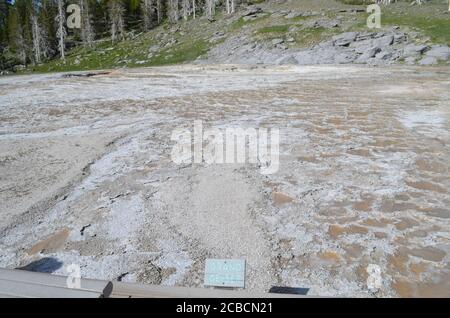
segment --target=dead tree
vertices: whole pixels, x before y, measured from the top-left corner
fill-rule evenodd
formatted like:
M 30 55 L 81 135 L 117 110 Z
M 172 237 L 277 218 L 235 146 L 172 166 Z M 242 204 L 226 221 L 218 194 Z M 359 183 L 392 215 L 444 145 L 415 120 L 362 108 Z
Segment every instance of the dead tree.
M 111 37 L 112 42 L 116 41 L 117 39 L 124 40 L 125 38 L 124 13 L 125 11 L 120 1 L 118 0 L 111 0 L 109 6 L 110 29 Z
M 227 14 L 233 14 L 235 11 L 235 0 L 225 0 L 226 2 L 226 8 Z
M 170 23 L 176 23 L 179 19 L 179 5 L 178 0 L 168 0 L 168 18 Z
M 160 24 L 162 20 L 163 15 L 162 8 L 162 4 L 161 0 L 156 0 L 156 4 L 157 20 L 158 24 Z
M 205 14 L 206 16 L 209 20 L 213 20 L 214 19 L 215 11 L 215 0 L 205 0 L 205 6 L 206 6 L 205 10 Z
M 184 20 L 187 20 L 190 10 L 190 1 L 188 0 L 182 0 L 182 15 Z
M 153 0 L 141 0 L 141 10 L 143 18 L 144 25 L 144 29 L 145 31 L 149 31 L 151 27 L 152 21 Z
M 65 41 L 67 34 L 65 27 L 66 18 L 65 17 L 65 13 L 66 15 L 64 4 L 64 0 L 57 0 L 57 16 L 56 14 L 55 20 L 57 24 L 57 30 L 56 34 L 58 39 L 58 51 L 59 49 L 61 59 L 65 59 Z
M 42 56 L 41 47 L 41 42 L 42 44 L 41 35 L 41 29 L 39 25 L 38 20 L 35 14 L 32 14 L 31 18 L 32 36 L 34 59 L 35 63 L 40 63 L 41 61 L 41 54 Z
M 81 17 L 82 21 L 81 26 L 81 37 L 84 45 L 91 47 L 92 47 L 95 37 L 94 29 L 93 26 L 92 22 L 92 18 L 90 14 L 89 5 L 87 0 L 80 0 Z

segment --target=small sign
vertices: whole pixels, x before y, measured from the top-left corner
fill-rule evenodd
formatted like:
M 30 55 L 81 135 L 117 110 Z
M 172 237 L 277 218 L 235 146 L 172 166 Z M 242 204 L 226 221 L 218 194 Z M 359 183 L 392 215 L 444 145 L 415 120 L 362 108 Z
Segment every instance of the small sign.
M 205 272 L 204 285 L 207 286 L 222 287 L 226 287 L 245 288 L 245 266 L 246 268 L 245 260 L 221 259 L 207 259 L 205 266 Z

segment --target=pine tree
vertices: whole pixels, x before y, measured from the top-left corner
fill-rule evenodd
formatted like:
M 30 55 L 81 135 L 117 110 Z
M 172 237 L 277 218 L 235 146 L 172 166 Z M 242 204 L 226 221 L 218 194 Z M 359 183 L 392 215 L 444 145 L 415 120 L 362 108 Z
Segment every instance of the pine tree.
M 9 45 L 12 51 L 21 64 L 25 65 L 27 61 L 27 50 L 25 41 L 23 35 L 23 29 L 21 24 L 19 21 L 19 16 L 17 8 L 14 7 L 9 11 L 7 29 L 8 27 L 8 39 Z
M 7 43 L 7 25 L 8 7 L 5 0 L 0 0 L 0 54 L 3 50 L 3 47 L 5 47 Z
M 42 32 L 46 41 L 46 48 L 43 53 L 46 58 L 52 57 L 56 54 L 57 48 L 57 39 L 56 34 L 57 28 L 55 28 L 55 21 L 57 13 L 57 8 L 55 5 L 54 0 L 41 0 L 40 4 L 38 16 L 38 20 L 41 26 Z
M 29 61 L 33 61 L 34 56 L 33 51 L 33 42 L 31 22 L 30 18 L 33 14 L 34 10 L 33 0 L 16 0 L 14 3 L 14 7 L 16 7 L 18 11 L 19 23 L 21 27 L 22 31 L 22 36 L 23 46 L 25 53 L 20 55 L 26 55 L 25 61 L 25 65 Z

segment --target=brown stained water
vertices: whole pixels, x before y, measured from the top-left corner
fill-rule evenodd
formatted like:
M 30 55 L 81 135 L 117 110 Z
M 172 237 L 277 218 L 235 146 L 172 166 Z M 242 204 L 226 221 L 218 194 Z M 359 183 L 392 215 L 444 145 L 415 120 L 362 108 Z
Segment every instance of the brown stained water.
M 171 285 L 202 286 L 204 258 L 247 258 L 247 288 L 266 292 L 272 286 L 307 287 L 312 295 L 380 297 L 450 296 L 450 68 L 375 68 L 350 66 L 290 67 L 212 67 L 188 66 L 117 71 L 113 76 L 69 79 L 54 75 L 0 78 L 0 154 L 1 246 L 0 267 L 21 267 L 41 257 L 54 257 L 66 264 L 81 263 L 84 277 L 111 279 L 122 277 L 127 280 Z M 205 127 L 280 128 L 280 167 L 278 173 L 263 176 L 256 165 L 176 165 L 171 160 L 171 132 L 178 127 L 193 128 L 193 120 L 202 120 Z M 382 284 L 378 290 L 369 290 L 366 282 L 370 263 L 381 267 Z M 64 274 L 63 268 L 54 273 Z

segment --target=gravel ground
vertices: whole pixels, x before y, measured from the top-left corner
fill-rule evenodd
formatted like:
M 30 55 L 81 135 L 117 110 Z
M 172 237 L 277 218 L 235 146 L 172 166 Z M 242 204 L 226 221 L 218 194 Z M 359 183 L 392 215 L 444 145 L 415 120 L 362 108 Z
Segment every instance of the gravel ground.
M 248 264 L 247 290 L 266 291 L 273 286 L 309 287 L 309 295 L 374 297 L 387 296 L 450 296 L 450 190 L 449 173 L 450 111 L 448 102 L 450 93 L 450 68 L 335 66 L 185 66 L 124 70 L 91 77 L 66 77 L 56 74 L 0 78 L 0 266 L 66 274 L 66 265 L 80 264 L 83 277 L 183 286 L 202 286 L 205 258 L 245 258 Z M 178 127 L 192 127 L 195 120 L 203 120 L 204 127 L 263 127 L 280 129 L 280 170 L 272 175 L 262 175 L 254 164 L 176 165 L 171 159 L 171 132 Z M 370 264 L 380 266 L 382 279 L 379 288 L 369 290 L 367 268 Z

